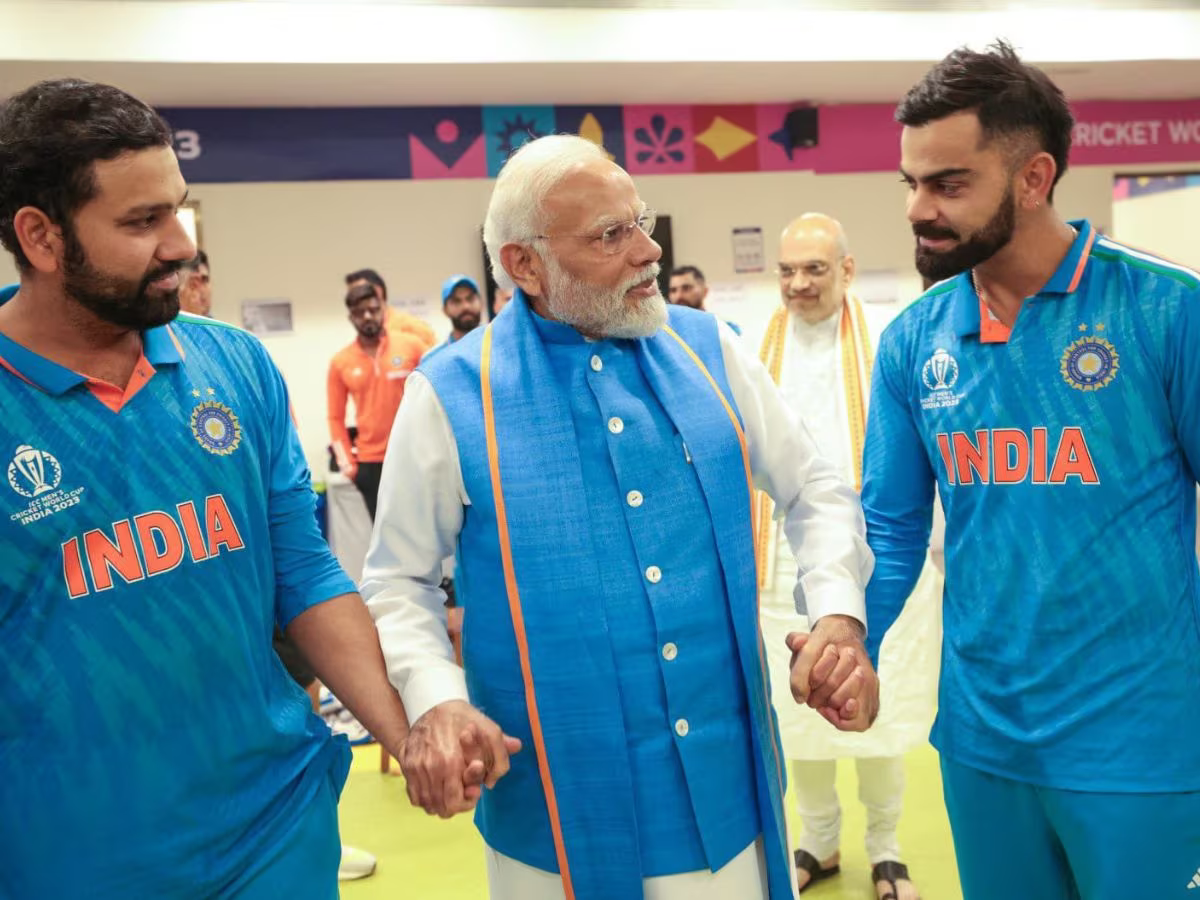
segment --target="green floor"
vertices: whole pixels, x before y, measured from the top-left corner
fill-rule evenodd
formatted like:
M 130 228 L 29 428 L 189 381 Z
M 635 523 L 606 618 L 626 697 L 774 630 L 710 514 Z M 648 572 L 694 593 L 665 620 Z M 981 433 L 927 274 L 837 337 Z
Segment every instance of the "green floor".
M 408 805 L 403 778 L 379 773 L 379 749 L 374 745 L 356 749 L 354 765 L 341 800 L 341 829 L 344 842 L 367 849 L 378 857 L 378 870 L 373 877 L 341 885 L 344 900 L 478 900 L 487 896 L 480 838 L 468 815 L 444 822 Z M 908 755 L 906 806 L 900 829 L 901 844 L 914 879 L 924 900 L 961 900 L 949 827 L 944 809 L 936 752 L 925 746 Z M 839 766 L 839 790 L 845 807 L 842 875 L 804 893 L 804 900 L 873 900 L 876 896 L 869 881 L 869 869 L 862 844 L 863 814 L 857 799 L 853 764 Z M 789 815 L 795 819 L 789 796 Z

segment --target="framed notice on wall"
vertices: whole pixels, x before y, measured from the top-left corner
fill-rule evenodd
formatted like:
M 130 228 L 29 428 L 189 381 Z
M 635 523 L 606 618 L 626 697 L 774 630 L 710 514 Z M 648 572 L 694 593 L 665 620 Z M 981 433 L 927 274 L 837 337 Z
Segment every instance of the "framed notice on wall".
M 732 241 L 735 273 L 757 273 L 765 271 L 765 256 L 762 229 L 758 227 L 741 227 L 732 229 Z
M 244 329 L 258 336 L 280 335 L 293 333 L 292 302 L 287 299 L 263 299 L 259 300 L 243 300 L 242 305 L 242 321 Z

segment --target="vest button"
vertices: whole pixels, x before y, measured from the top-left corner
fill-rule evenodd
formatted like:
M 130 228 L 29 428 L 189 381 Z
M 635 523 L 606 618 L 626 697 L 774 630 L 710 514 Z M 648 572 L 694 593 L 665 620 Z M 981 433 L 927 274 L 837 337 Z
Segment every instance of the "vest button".
M 644 499 L 642 493 L 636 490 L 632 490 L 627 493 L 627 502 L 630 507 L 636 508 L 641 506 Z
M 590 360 L 590 365 L 593 371 L 600 372 L 603 367 L 603 360 L 597 355 L 593 355 Z
M 624 429 L 624 423 L 622 419 L 618 417 L 613 417 L 608 420 L 608 427 L 611 433 L 616 434 L 620 434 Z
M 680 718 L 675 723 L 675 730 L 678 736 L 685 737 L 689 734 L 689 724 L 686 719 Z
M 654 585 L 660 582 L 662 577 L 662 573 L 658 566 L 650 566 L 645 571 L 645 578 Z
M 677 645 L 671 642 L 668 642 L 662 646 L 662 655 L 665 660 L 670 661 L 674 660 L 678 653 Z

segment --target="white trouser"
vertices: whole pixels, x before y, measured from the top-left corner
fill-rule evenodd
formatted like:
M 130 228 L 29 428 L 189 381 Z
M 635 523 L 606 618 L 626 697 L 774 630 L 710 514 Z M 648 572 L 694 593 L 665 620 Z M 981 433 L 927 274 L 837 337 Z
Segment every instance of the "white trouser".
M 897 829 L 901 813 L 905 782 L 904 757 L 860 758 L 856 760 L 860 799 L 866 810 L 866 850 L 871 865 L 886 860 L 900 860 Z M 836 789 L 836 760 L 823 761 L 792 761 L 792 787 L 803 826 L 797 846 L 822 861 L 832 856 L 840 847 L 841 809 Z
M 650 877 L 643 880 L 645 900 L 763 900 L 768 900 L 766 866 L 761 837 L 716 872 L 705 870 L 674 875 Z M 565 900 L 565 893 L 559 875 L 529 866 L 497 852 L 484 844 L 490 900 Z

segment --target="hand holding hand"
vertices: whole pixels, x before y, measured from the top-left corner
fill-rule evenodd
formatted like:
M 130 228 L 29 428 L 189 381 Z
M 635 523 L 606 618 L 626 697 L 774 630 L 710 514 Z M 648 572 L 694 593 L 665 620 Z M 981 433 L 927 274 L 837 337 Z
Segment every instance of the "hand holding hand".
M 793 654 L 791 665 L 791 689 L 797 703 L 807 703 L 840 730 L 863 731 L 871 725 L 878 713 L 879 701 L 878 679 L 862 643 L 862 626 L 857 620 L 844 616 L 828 616 L 818 620 L 811 634 L 791 633 L 786 640 Z
M 509 757 L 521 749 L 521 741 L 503 733 L 497 724 L 465 701 L 451 700 L 433 707 L 414 723 L 398 757 L 406 779 L 409 798 L 413 805 L 444 818 L 473 809 L 481 793 L 481 786 L 492 787 L 509 771 Z

